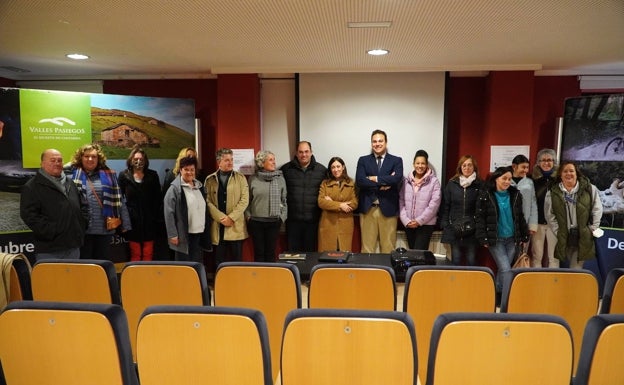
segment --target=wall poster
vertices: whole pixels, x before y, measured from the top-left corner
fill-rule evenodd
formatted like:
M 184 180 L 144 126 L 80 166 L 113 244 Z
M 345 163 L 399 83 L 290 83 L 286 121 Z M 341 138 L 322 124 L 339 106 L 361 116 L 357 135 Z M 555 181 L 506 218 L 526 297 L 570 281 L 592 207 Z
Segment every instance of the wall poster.
M 566 99 L 565 106 L 560 159 L 575 161 L 584 175 L 598 188 L 603 207 L 603 215 L 601 219 L 601 226 L 605 231 L 605 235 L 596 241 L 600 272 L 604 279 L 609 270 L 614 267 L 624 267 L 624 94 L 600 94 Z
M 33 260 L 34 249 L 31 230 L 21 221 L 19 210 L 21 186 L 35 174 L 40 166 L 40 157 L 43 150 L 50 148 L 58 149 L 62 153 L 64 162 L 69 162 L 77 149 L 85 143 L 99 143 L 107 157 L 107 165 L 119 173 L 126 168 L 126 159 L 134 145 L 140 145 L 150 157 L 150 168 L 158 172 L 162 183 L 166 171 L 172 168 L 181 147 L 195 147 L 195 105 L 192 99 L 161 98 L 8 88 L 0 88 L 0 203 L 3 213 L 0 217 L 0 252 L 11 253 L 23 253 Z M 119 236 L 113 236 L 110 242 L 118 246 L 113 248 L 115 255 L 110 258 L 116 262 L 127 259 L 125 241 Z

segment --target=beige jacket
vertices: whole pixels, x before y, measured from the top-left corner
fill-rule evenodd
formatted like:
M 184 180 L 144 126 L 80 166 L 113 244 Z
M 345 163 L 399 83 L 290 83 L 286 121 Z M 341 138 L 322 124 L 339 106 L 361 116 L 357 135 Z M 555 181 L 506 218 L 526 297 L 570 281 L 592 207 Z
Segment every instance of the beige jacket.
M 249 203 L 249 190 L 246 176 L 234 170 L 228 181 L 227 190 L 227 199 L 225 212 L 220 211 L 218 205 L 218 194 L 219 184 L 217 172 L 210 174 L 205 181 L 206 198 L 212 221 L 210 230 L 212 242 L 215 245 L 219 244 L 219 228 L 221 219 L 228 215 L 234 221 L 234 225 L 229 227 L 225 227 L 224 236 L 224 240 L 229 241 L 242 240 L 248 237 L 244 213 Z
M 318 233 L 318 251 L 325 251 L 335 250 L 348 251 L 352 251 L 352 242 L 354 227 L 354 221 L 353 212 L 347 214 L 339 209 L 341 202 L 347 202 L 351 208 L 356 209 L 358 205 L 358 200 L 354 180 L 340 184 L 334 180 L 324 180 L 321 184 L 318 197 L 318 204 L 322 211 Z M 325 199 L 326 196 L 332 200 Z

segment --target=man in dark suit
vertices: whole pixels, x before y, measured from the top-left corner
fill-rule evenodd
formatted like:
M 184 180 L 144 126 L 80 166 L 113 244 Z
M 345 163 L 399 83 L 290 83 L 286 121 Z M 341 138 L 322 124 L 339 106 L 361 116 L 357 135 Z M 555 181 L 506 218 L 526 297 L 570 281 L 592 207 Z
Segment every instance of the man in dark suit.
M 371 154 L 360 157 L 357 164 L 356 181 L 359 188 L 359 207 L 362 244 L 361 251 L 365 253 L 374 253 L 378 241 L 381 253 L 390 253 L 395 247 L 396 242 L 397 220 L 399 213 L 399 197 L 400 185 L 403 179 L 403 162 L 401 158 L 387 153 L 387 134 L 381 130 L 374 130 L 371 136 Z

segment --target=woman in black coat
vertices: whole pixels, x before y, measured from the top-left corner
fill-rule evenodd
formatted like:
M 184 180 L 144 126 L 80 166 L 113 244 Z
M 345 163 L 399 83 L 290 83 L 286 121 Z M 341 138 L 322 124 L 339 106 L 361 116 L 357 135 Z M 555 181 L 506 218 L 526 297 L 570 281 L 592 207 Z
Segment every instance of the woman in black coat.
M 149 261 L 153 259 L 154 249 L 154 241 L 159 232 L 158 226 L 162 225 L 162 193 L 158 174 L 153 170 L 149 169 L 149 160 L 147 154 L 140 147 L 134 147 L 126 161 L 127 167 L 119 176 L 119 185 L 125 197 L 133 229 L 124 234 L 125 239 L 129 242 L 131 261 L 138 261 L 142 260 Z
M 478 176 L 478 169 L 475 159 L 470 155 L 463 155 L 458 162 L 456 173 L 447 183 L 443 192 L 442 203 L 440 209 L 440 224 L 443 230 L 442 241 L 451 245 L 452 264 L 461 265 L 463 256 L 466 264 L 472 266 L 476 265 L 476 247 L 478 243 L 475 234 L 475 215 L 478 193 L 482 183 Z
M 496 288 L 498 294 L 502 291 L 502 277 L 505 272 L 511 269 L 511 265 L 518 251 L 518 246 L 528 242 L 529 233 L 527 224 L 524 217 L 522 207 L 522 195 L 515 187 L 511 186 L 513 171 L 512 167 L 499 167 L 490 176 L 484 189 L 480 191 L 477 203 L 476 225 L 476 236 L 480 244 L 488 248 L 497 265 Z

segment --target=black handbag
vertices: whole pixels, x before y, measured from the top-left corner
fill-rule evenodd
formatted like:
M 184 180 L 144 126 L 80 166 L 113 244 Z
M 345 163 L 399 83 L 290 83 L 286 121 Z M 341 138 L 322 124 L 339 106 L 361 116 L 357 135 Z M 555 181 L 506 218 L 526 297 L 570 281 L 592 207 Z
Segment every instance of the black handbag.
M 451 224 L 454 233 L 457 238 L 463 238 L 471 236 L 475 234 L 476 228 L 476 224 L 473 217 L 469 216 L 465 216 L 459 220 L 453 221 Z

